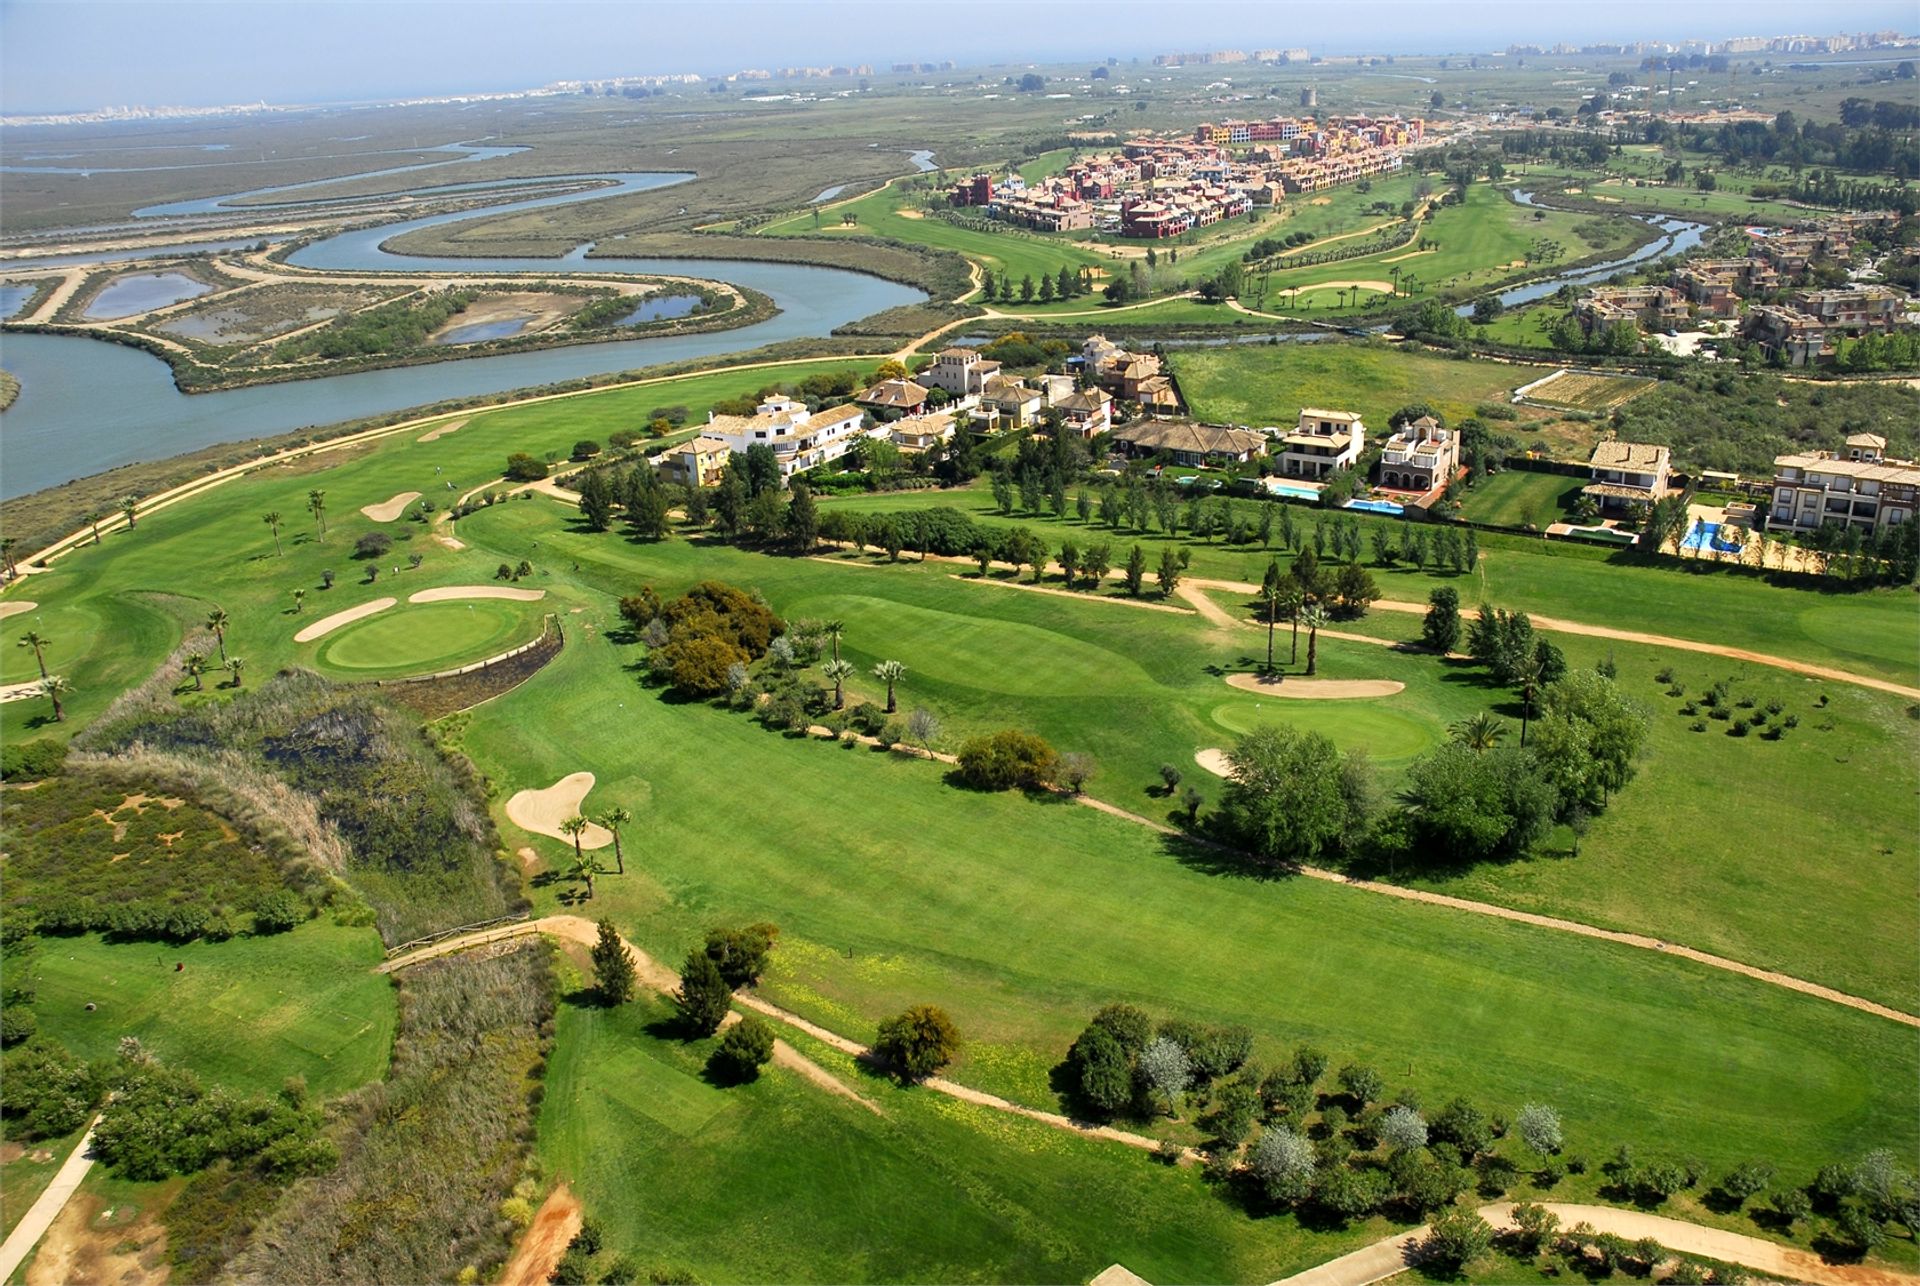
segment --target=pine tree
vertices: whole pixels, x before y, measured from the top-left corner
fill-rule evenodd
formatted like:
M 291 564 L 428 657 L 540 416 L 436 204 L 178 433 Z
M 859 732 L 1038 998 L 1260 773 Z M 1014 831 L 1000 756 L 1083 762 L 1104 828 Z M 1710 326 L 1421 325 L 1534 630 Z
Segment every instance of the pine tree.
M 604 919 L 598 922 L 598 938 L 591 950 L 596 989 L 603 1004 L 611 1006 L 625 1003 L 632 998 L 636 973 L 634 963 L 612 922 Z

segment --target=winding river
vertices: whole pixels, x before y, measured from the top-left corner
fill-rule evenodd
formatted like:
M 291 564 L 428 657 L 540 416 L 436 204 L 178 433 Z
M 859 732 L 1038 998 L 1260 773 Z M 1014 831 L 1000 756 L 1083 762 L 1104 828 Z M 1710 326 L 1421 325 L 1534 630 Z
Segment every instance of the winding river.
M 918 290 L 852 271 L 748 261 L 591 257 L 589 244 L 561 258 L 442 258 L 394 254 L 384 244 L 416 229 L 652 190 L 687 180 L 685 174 L 628 172 L 445 184 L 412 190 L 422 194 L 584 181 L 600 184 L 589 190 L 521 199 L 340 234 L 300 249 L 292 261 L 303 267 L 356 271 L 449 271 L 477 274 L 546 274 L 564 270 L 719 278 L 764 292 L 781 308 L 775 317 L 749 327 L 705 334 L 616 341 L 436 363 L 195 395 L 179 393 L 164 362 L 140 350 L 85 338 L 21 334 L 4 337 L 0 360 L 23 384 L 0 433 L 0 500 L 123 464 L 161 458 L 217 443 L 310 428 L 454 398 L 486 394 L 737 351 L 786 340 L 824 336 L 848 321 L 925 298 Z M 1564 285 L 1600 281 L 1623 267 L 1697 245 L 1705 226 L 1676 219 L 1648 218 L 1663 235 L 1621 259 L 1557 274 L 1500 295 L 1509 306 L 1542 298 Z M 246 200 L 319 186 L 300 184 L 148 208 L 142 216 L 202 214 Z M 917 169 L 932 169 L 929 153 L 910 158 Z
M 561 258 L 437 258 L 393 254 L 383 243 L 420 228 L 662 188 L 691 177 L 672 173 L 611 173 L 434 187 L 418 191 L 434 193 L 535 182 L 596 181 L 595 189 L 501 203 L 345 233 L 304 247 L 292 259 L 299 266 L 354 271 L 452 271 L 474 274 L 548 274 L 563 270 L 718 278 L 766 293 L 780 313 L 752 326 L 703 334 L 603 342 L 190 395 L 177 391 L 166 363 L 138 349 L 79 337 L 15 334 L 0 339 L 0 361 L 23 385 L 0 430 L 0 498 L 10 498 L 126 463 L 157 459 L 218 443 L 309 428 L 425 404 L 738 351 L 785 340 L 823 336 L 850 320 L 925 298 L 915 289 L 861 273 L 817 267 L 742 261 L 588 257 L 586 245 Z M 288 191 L 282 187 L 150 208 L 146 215 L 203 213 L 234 201 Z

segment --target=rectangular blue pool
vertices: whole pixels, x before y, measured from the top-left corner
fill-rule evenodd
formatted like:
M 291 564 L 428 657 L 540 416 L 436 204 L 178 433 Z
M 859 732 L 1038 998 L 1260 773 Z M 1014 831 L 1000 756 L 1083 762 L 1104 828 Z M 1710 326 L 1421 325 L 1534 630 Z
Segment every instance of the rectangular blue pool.
M 1269 493 L 1277 497 L 1288 498 L 1317 502 L 1320 494 L 1318 489 L 1302 484 L 1289 482 L 1274 478 L 1268 478 L 1264 484 Z
M 1738 554 L 1744 545 L 1728 536 L 1722 536 L 1723 525 L 1698 519 L 1681 543 L 1682 548 L 1698 552 L 1708 548 L 1718 552 Z
M 1343 507 L 1347 509 L 1397 516 L 1404 514 L 1404 506 L 1394 502 L 1366 499 L 1353 499 L 1346 502 Z

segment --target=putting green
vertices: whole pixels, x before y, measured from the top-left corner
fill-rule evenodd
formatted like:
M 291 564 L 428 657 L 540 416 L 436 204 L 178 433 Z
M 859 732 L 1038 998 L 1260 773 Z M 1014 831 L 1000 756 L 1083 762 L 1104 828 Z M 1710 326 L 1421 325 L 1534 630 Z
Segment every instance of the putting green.
M 1225 702 L 1212 711 L 1213 722 L 1237 735 L 1281 725 L 1324 734 L 1341 750 L 1362 749 L 1378 764 L 1394 765 L 1406 762 L 1437 744 L 1444 735 L 1444 727 L 1435 719 L 1399 706 L 1389 706 L 1360 700 L 1328 702 L 1248 699 Z
M 338 630 L 323 639 L 315 658 L 324 669 L 356 675 L 425 673 L 455 667 L 491 656 L 531 639 L 537 629 L 540 605 L 503 600 L 477 600 L 401 605 Z

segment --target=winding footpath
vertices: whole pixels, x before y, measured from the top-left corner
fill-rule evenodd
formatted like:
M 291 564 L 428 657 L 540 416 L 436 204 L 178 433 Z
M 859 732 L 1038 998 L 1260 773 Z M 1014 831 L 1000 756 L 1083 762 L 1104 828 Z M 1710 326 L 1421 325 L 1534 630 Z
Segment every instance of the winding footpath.
M 1562 1233 L 1584 1223 L 1595 1232 L 1636 1240 L 1651 1238 L 1670 1251 L 1734 1264 L 1784 1280 L 1818 1286 L 1912 1286 L 1920 1277 L 1888 1268 L 1858 1264 L 1831 1264 L 1811 1252 L 1751 1236 L 1628 1209 L 1580 1204 L 1541 1203 L 1558 1218 Z M 1430 1230 L 1424 1226 L 1388 1237 L 1270 1286 L 1368 1286 L 1404 1272 L 1416 1264 L 1419 1248 Z M 1479 1215 L 1498 1230 L 1512 1228 L 1512 1202 L 1481 1206 Z

